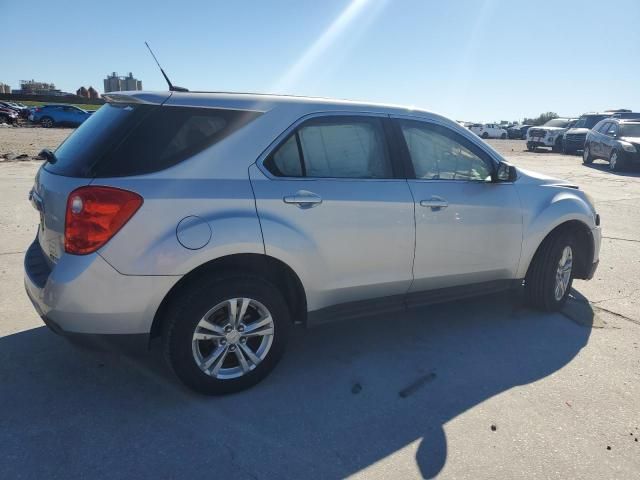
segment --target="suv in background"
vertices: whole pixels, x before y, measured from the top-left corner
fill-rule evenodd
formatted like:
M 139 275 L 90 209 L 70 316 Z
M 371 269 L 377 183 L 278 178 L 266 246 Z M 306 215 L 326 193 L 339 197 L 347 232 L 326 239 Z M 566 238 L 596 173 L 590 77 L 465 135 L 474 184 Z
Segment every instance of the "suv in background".
M 574 125 L 565 132 L 563 137 L 562 150 L 564 154 L 574 154 L 578 151 L 583 151 L 585 140 L 588 133 L 592 127 L 602 120 L 612 115 L 609 113 L 587 113 L 580 116 Z
M 506 130 L 499 125 L 495 124 L 474 124 L 468 129 L 483 139 L 494 138 L 506 139 L 508 134 Z
M 640 119 L 630 119 L 608 118 L 601 121 L 587 134 L 583 154 L 583 160 L 584 164 L 590 164 L 596 159 L 603 159 L 608 161 L 610 170 L 615 171 L 620 171 L 632 165 L 640 165 Z
M 162 92 L 120 92 L 104 95 L 107 102 L 53 152 L 45 151 L 47 161 L 38 171 L 29 199 L 41 215 L 37 235 L 25 256 L 25 286 L 29 297 L 46 324 L 57 333 L 136 334 L 162 338 L 165 356 L 177 376 L 191 388 L 210 395 L 243 390 L 265 378 L 283 355 L 292 324 L 311 325 L 381 313 L 391 315 L 434 302 L 522 288 L 530 304 L 545 311 L 558 311 L 567 300 L 574 278 L 591 279 L 598 263 L 601 236 L 599 216 L 588 196 L 571 183 L 512 167 L 489 145 L 458 124 L 439 115 L 414 109 L 327 99 L 245 94 Z
M 564 133 L 573 126 L 576 120 L 568 118 L 556 118 L 546 122 L 544 125 L 529 128 L 526 137 L 526 146 L 529 151 L 535 151 L 537 147 L 550 147 L 554 153 L 562 151 L 562 138 Z
M 71 105 L 60 105 L 52 104 L 33 108 L 28 118 L 31 122 L 40 123 L 44 128 L 49 128 L 55 126 L 71 126 L 76 127 L 80 125 L 91 116 L 93 112 L 87 111 Z

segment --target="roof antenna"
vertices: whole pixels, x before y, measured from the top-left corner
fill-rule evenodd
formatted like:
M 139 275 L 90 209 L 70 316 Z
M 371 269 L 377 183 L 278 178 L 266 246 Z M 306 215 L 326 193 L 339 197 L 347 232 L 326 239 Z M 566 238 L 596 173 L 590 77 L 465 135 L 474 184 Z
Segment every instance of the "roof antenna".
M 174 86 L 171 82 L 167 75 L 162 68 L 152 50 L 147 42 L 145 40 L 145 44 L 152 56 L 158 66 L 168 85 L 170 91 L 183 92 L 188 92 L 188 89 L 184 88 L 185 87 Z

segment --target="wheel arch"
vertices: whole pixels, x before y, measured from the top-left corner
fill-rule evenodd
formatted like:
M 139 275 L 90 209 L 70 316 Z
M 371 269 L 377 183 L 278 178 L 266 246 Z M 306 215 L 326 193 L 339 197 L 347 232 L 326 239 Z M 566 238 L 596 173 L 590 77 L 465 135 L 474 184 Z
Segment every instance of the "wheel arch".
M 577 260 L 575 263 L 576 267 L 574 277 L 580 279 L 586 279 L 590 273 L 594 255 L 595 244 L 592 231 L 586 223 L 577 219 L 572 219 L 563 222 L 551 229 L 541 240 L 534 251 L 530 256 L 524 270 L 525 275 L 529 271 L 532 263 L 544 242 L 553 235 L 564 233 L 571 233 L 578 245 Z
M 292 268 L 280 260 L 265 254 L 245 253 L 220 257 L 205 263 L 195 268 L 180 279 L 165 296 L 155 314 L 150 331 L 150 338 L 161 336 L 163 321 L 166 313 L 173 300 L 179 297 L 180 293 L 204 276 L 219 275 L 227 273 L 238 272 L 253 274 L 264 278 L 272 283 L 281 290 L 289 307 L 291 316 L 295 323 L 306 323 L 307 303 L 305 289 L 299 277 Z

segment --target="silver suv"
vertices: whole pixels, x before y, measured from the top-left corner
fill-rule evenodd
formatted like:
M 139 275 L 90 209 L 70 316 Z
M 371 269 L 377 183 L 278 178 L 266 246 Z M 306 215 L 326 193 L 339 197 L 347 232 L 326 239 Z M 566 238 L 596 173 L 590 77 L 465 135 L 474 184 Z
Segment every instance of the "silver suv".
M 241 94 L 119 92 L 68 138 L 39 170 L 29 199 L 40 214 L 40 229 L 25 258 L 25 289 L 45 323 L 58 333 L 161 335 L 168 362 L 182 382 L 201 393 L 218 394 L 242 390 L 264 379 L 282 356 L 292 324 L 308 325 L 395 311 L 453 299 L 523 287 L 532 306 L 555 311 L 564 304 L 574 278 L 591 279 L 597 265 L 600 240 L 599 218 L 590 199 L 574 185 L 513 167 L 488 145 L 459 124 L 432 113 L 405 108 L 321 99 Z

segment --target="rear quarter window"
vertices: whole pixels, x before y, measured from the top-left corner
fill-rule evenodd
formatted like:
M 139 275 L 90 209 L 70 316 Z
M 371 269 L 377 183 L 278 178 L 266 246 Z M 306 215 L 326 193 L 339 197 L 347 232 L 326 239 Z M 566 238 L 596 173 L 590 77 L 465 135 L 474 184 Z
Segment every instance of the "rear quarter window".
M 128 176 L 156 172 L 178 164 L 221 140 L 257 117 L 259 113 L 233 110 L 147 105 L 108 104 L 102 107 L 78 128 L 55 152 L 57 160 L 55 164 L 47 164 L 45 168 L 53 173 L 69 176 L 93 178 Z

